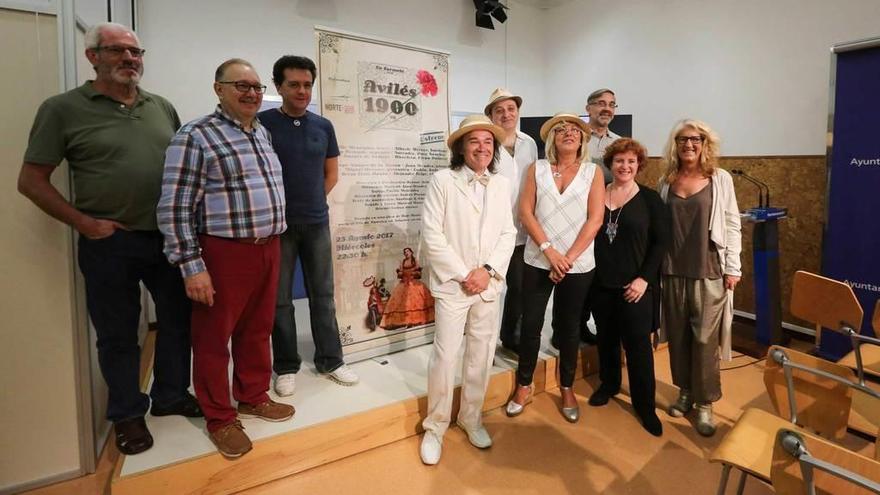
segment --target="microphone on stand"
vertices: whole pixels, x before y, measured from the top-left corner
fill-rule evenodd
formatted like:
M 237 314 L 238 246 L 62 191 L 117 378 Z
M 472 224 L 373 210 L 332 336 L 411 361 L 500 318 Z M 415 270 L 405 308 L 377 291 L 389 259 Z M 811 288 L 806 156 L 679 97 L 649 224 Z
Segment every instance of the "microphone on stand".
M 733 175 L 736 175 L 742 177 L 748 181 L 751 182 L 757 186 L 759 190 L 759 207 L 770 207 L 770 193 L 769 186 L 765 183 L 747 174 L 743 171 L 739 169 L 734 169 L 730 171 Z

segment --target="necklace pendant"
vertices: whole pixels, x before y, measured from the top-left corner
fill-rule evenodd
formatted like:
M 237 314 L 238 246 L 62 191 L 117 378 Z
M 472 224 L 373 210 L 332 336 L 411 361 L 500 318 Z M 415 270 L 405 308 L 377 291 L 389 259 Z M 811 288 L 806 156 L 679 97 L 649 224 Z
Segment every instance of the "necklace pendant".
M 556 178 L 560 178 L 562 177 L 562 173 L 558 172 L 559 171 L 554 171 L 552 174 L 553 177 Z
M 618 226 L 616 222 L 609 222 L 606 227 L 605 232 L 609 240 L 609 244 L 612 244 L 617 234 L 617 228 Z
M 293 125 L 297 127 L 298 127 L 302 124 L 301 123 L 299 119 L 294 119 L 293 121 Z

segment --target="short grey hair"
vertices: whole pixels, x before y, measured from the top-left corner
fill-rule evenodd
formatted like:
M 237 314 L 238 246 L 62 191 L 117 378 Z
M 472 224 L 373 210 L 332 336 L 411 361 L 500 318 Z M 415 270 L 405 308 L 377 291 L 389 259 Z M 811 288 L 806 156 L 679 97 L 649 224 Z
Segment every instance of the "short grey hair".
M 588 95 L 587 100 L 587 104 L 591 104 L 600 98 L 604 93 L 610 93 L 612 96 L 616 96 L 614 92 L 610 89 L 606 88 L 601 88 L 594 91 Z
M 136 33 L 130 28 L 122 24 L 111 22 L 101 22 L 90 27 L 84 35 L 84 43 L 86 49 L 95 49 L 99 47 L 101 42 L 101 35 L 104 30 L 120 30 L 132 34 L 138 42 L 140 46 L 140 41 Z

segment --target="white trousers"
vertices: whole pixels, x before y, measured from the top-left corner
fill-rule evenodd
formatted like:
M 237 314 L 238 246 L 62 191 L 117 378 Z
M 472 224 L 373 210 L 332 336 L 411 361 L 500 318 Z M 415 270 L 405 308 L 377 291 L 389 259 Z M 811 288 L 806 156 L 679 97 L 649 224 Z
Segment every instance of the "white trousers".
M 485 302 L 478 296 L 471 296 L 466 299 L 435 299 L 435 330 L 432 355 L 429 362 L 428 379 L 428 412 L 423 424 L 424 429 L 442 440 L 451 420 L 457 360 L 462 341 L 466 341 L 462 365 L 461 399 L 457 421 L 467 427 L 475 427 L 481 423 L 481 413 L 495 351 L 498 334 L 500 308 L 499 301 Z

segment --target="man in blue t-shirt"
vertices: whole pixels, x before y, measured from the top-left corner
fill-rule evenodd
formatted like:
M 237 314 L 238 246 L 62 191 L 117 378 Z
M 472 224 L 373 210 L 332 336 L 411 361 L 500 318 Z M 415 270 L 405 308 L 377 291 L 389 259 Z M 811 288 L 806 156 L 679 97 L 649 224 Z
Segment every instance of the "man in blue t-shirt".
M 302 365 L 297 349 L 296 327 L 292 297 L 292 282 L 297 258 L 301 256 L 304 279 L 308 295 L 312 335 L 316 346 L 314 361 L 318 371 L 341 385 L 355 385 L 359 378 L 344 362 L 335 311 L 333 274 L 327 196 L 337 182 L 339 152 L 334 130 L 330 121 L 307 110 L 316 74 L 315 62 L 305 57 L 285 55 L 275 62 L 273 69 L 273 79 L 278 93 L 282 98 L 282 107 L 258 113 L 259 120 L 270 132 L 274 148 L 282 166 L 286 200 L 287 231 L 281 237 L 281 263 L 276 310 L 272 339 L 274 360 L 272 369 L 276 372 L 275 390 L 281 397 L 294 394 L 295 376 Z

